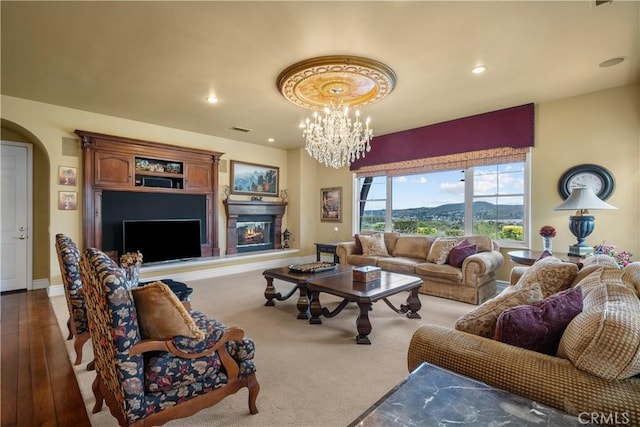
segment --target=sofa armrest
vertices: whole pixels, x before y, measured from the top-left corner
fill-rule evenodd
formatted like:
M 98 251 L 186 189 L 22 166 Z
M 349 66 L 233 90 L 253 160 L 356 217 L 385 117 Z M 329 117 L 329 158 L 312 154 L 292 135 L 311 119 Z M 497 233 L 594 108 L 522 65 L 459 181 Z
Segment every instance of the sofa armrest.
M 340 264 L 348 264 L 347 257 L 355 252 L 356 246 L 355 242 L 343 242 L 338 244 L 336 251 L 336 253 L 339 258 Z
M 576 416 L 582 413 L 591 413 L 595 412 L 605 414 L 617 413 L 628 418 L 630 426 L 640 423 L 640 404 L 636 398 L 640 393 L 640 378 L 611 381 L 589 374 L 576 368 L 569 360 L 524 349 L 452 329 L 434 325 L 422 325 L 414 333 L 409 346 L 407 359 L 409 372 L 413 370 L 423 362 L 430 363 L 546 405 L 554 407 Z
M 515 266 L 517 267 L 513 267 L 510 273 L 510 285 L 512 286 L 516 285 L 519 280 L 528 268 L 529 267 L 523 266 Z
M 482 277 L 494 272 L 496 270 L 504 263 L 504 257 L 500 251 L 487 251 L 477 253 L 466 258 L 462 264 L 463 282 L 464 286 L 471 286 L 476 287 L 480 285 L 478 278 Z

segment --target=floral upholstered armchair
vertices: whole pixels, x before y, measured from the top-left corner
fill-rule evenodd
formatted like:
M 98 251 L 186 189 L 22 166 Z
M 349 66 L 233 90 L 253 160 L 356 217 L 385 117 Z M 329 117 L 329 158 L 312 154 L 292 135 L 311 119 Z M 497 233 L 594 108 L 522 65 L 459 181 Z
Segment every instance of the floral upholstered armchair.
M 67 340 L 74 339 L 74 347 L 76 355 L 75 365 L 79 365 L 82 361 L 82 353 L 84 344 L 88 341 L 90 337 L 87 319 L 87 312 L 84 297 L 82 294 L 82 282 L 79 269 L 80 255 L 79 249 L 73 240 L 64 234 L 56 234 L 56 249 L 64 286 L 65 295 L 70 316 L 67 322 L 69 333 Z
M 244 338 L 242 329 L 227 326 L 194 310 L 187 310 L 165 284 L 157 282 L 130 289 L 123 271 L 105 253 L 91 247 L 84 251 L 81 266 L 95 357 L 97 375 L 92 387 L 96 400 L 93 413 L 100 411 L 104 401 L 121 426 L 160 425 L 170 420 L 189 416 L 204 408 L 215 404 L 244 387 L 248 388 L 250 414 L 257 414 L 256 400 L 259 390 L 253 359 L 255 347 L 252 340 Z

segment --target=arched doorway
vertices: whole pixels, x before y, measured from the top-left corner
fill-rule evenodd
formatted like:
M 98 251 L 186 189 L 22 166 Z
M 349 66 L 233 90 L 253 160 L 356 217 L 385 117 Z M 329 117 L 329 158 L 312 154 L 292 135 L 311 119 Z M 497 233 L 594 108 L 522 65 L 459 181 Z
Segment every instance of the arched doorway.
M 13 141 L 31 145 L 32 151 L 32 171 L 31 175 L 32 189 L 30 197 L 31 215 L 31 224 L 28 236 L 30 240 L 30 252 L 31 282 L 27 284 L 26 289 L 44 288 L 48 286 L 51 275 L 49 259 L 51 255 L 50 238 L 49 234 L 50 216 L 50 161 L 44 146 L 31 132 L 17 124 L 2 118 L 0 122 L 0 138 L 4 141 Z

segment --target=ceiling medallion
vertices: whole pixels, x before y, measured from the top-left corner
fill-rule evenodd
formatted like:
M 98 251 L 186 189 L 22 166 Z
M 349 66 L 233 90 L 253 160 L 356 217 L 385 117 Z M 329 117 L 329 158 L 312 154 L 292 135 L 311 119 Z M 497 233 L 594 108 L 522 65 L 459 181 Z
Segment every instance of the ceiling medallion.
M 351 56 L 325 56 L 310 59 L 293 64 L 282 72 L 277 79 L 277 86 L 284 97 L 294 104 L 305 108 L 324 111 L 324 116 L 315 111 L 312 118 L 308 118 L 301 125 L 306 143 L 305 148 L 310 155 L 326 166 L 339 168 L 356 160 L 370 151 L 370 142 L 374 132 L 369 128 L 370 117 L 364 123 L 359 120 L 360 112 L 356 109 L 354 119 L 349 114 L 350 107 L 371 105 L 380 101 L 395 88 L 396 76 L 393 70 L 380 62 L 366 58 Z
M 344 104 L 350 106 L 365 106 L 377 103 L 389 94 L 394 89 L 396 81 L 396 74 L 391 68 L 380 62 L 370 59 L 361 57 L 341 55 L 334 55 L 308 59 L 292 65 L 281 72 L 277 79 L 277 85 L 283 96 L 291 102 L 299 106 L 310 109 L 320 110 L 336 99 L 336 92 L 340 92 L 340 101 Z

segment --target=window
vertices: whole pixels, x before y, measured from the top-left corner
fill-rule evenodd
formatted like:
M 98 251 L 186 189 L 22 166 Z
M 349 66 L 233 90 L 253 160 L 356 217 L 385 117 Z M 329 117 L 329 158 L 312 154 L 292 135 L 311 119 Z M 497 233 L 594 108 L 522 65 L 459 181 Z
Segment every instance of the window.
M 475 234 L 487 235 L 505 245 L 518 246 L 527 242 L 528 184 L 528 161 L 503 164 L 471 167 L 464 170 L 453 170 L 397 176 L 358 177 L 358 218 L 360 230 L 393 231 L 409 234 L 420 234 L 440 236 L 457 236 Z

